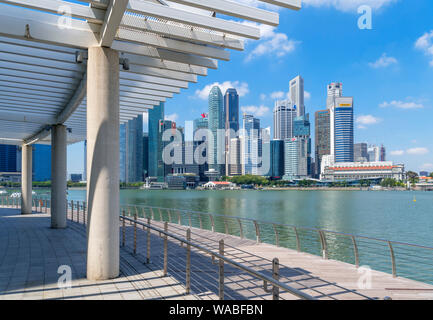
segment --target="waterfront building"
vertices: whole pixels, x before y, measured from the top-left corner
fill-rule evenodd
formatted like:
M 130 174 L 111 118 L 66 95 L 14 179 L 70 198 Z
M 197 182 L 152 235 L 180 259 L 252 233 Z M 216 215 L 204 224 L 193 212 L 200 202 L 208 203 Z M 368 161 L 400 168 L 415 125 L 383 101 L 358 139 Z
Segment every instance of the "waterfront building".
M 193 127 L 194 134 L 197 130 L 202 129 L 208 129 L 209 125 L 209 121 L 208 114 L 204 114 L 204 112 L 201 117 L 194 120 L 194 129 Z
M 300 136 L 302 137 L 296 137 L 289 139 L 284 140 L 284 174 L 283 179 L 285 180 L 304 179 L 308 177 L 311 161 L 308 160 L 309 156 L 309 138 Z
M 17 146 L 13 145 L 0 145 L 0 172 L 17 172 L 17 163 L 20 161 L 17 161 Z
M 225 138 L 225 173 L 230 176 L 230 163 L 229 165 L 231 154 L 230 156 L 231 150 L 230 151 L 231 141 L 232 138 L 236 138 L 239 128 L 239 96 L 235 88 L 228 88 L 224 96 L 224 118 L 225 124 L 224 126 L 226 131 Z
M 419 174 L 420 177 L 427 177 L 431 174 L 427 171 L 420 171 Z
M 225 157 L 225 138 L 224 134 L 221 138 L 221 129 L 225 128 L 224 118 L 223 101 L 223 97 L 220 89 L 218 86 L 214 86 L 211 90 L 209 94 L 208 105 L 209 110 L 208 117 L 209 117 L 208 121 L 209 129 L 212 134 L 208 152 L 208 159 L 209 169 L 214 169 L 214 171 L 221 175 L 224 175 L 225 167 L 224 163 Z M 224 133 L 224 129 L 222 132 Z
M 368 154 L 368 158 L 370 162 L 376 162 L 381 161 L 380 158 L 380 147 L 376 145 L 369 145 L 367 150 Z
M 75 183 L 80 182 L 81 182 L 83 177 L 82 174 L 70 174 L 69 180 Z
M 164 182 L 164 167 L 162 157 L 162 147 L 161 142 L 162 140 L 160 128 L 160 122 L 164 120 L 164 103 L 161 101 L 160 105 L 154 106 L 153 109 L 148 110 L 148 137 L 149 141 L 148 150 L 148 176 L 156 178 L 158 182 Z
M 321 163 L 323 155 L 330 155 L 331 153 L 330 123 L 330 109 L 320 110 L 315 113 L 315 154 L 316 174 L 320 174 L 321 170 Z
M 296 116 L 298 117 L 303 116 L 305 115 L 304 94 L 304 81 L 302 77 L 301 76 L 297 76 L 297 77 L 291 80 L 290 83 L 290 96 L 291 102 L 293 106 L 296 111 Z
M 168 145 L 174 141 L 176 134 L 176 122 L 169 120 L 159 120 L 159 132 L 158 136 L 159 138 L 158 145 L 161 151 L 161 159 L 159 164 L 158 162 L 158 171 L 159 169 L 160 165 L 162 169 L 158 176 L 158 182 L 165 181 L 165 177 L 169 174 L 173 174 L 173 163 L 168 163 L 168 159 L 164 159 L 164 150 Z M 171 130 L 170 135 L 170 139 L 164 142 L 163 135 L 167 130 Z M 175 157 L 174 150 L 171 149 L 169 157 Z M 175 162 L 181 163 L 182 159 L 175 159 Z
M 386 161 L 386 148 L 382 145 L 381 144 L 380 151 L 380 161 L 384 161 L 382 162 Z
M 368 148 L 367 143 L 358 143 L 354 144 L 354 161 L 357 162 L 368 162 L 369 160 Z
M 270 177 L 274 179 L 280 179 L 283 177 L 284 173 L 284 141 L 282 140 L 273 140 L 271 141 L 270 142 L 270 169 L 268 175 Z
M 253 168 L 256 175 L 257 173 L 257 166 L 259 165 L 260 149 L 261 140 L 260 119 L 256 118 L 252 115 L 244 113 L 243 117 L 242 136 L 242 144 L 243 142 L 242 153 L 243 160 L 242 164 L 243 168 L 242 170 L 242 174 L 253 174 Z
M 241 140 L 238 138 L 234 138 L 230 139 L 230 156 L 229 171 L 229 175 L 232 176 L 242 175 L 241 154 Z
M 32 165 L 33 171 L 33 181 L 37 181 L 41 182 L 46 181 L 51 181 L 51 161 L 52 157 L 51 152 L 52 150 L 51 145 L 42 145 L 38 144 L 33 147 Z
M 297 116 L 297 112 L 292 103 L 288 100 L 277 100 L 274 107 L 273 114 L 274 131 L 273 140 L 283 140 L 288 139 L 293 137 L 293 119 Z
M 335 99 L 335 105 L 331 109 L 331 155 L 334 155 L 335 162 L 353 162 L 354 158 L 354 122 L 353 97 L 339 97 Z
M 120 125 L 120 177 L 120 181 L 126 183 L 143 181 L 143 115 L 139 115 L 126 123 Z
M 391 178 L 400 181 L 404 180 L 405 176 L 405 172 L 404 165 L 400 164 L 394 165 L 393 162 L 382 162 L 362 162 L 334 163 L 325 167 L 322 177 L 323 180 L 332 181 L 349 181 L 354 180 L 375 179 L 382 178 L 380 179 Z

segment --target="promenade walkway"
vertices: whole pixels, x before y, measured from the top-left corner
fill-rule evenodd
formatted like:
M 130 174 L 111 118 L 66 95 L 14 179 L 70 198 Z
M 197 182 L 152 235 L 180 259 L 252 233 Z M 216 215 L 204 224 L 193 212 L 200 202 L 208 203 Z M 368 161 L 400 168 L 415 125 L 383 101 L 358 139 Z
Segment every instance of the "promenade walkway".
M 163 241 L 157 232 L 151 232 L 151 256 L 150 263 L 146 264 L 146 232 L 139 227 L 137 234 L 137 254 L 133 255 L 133 227 L 127 224 L 125 246 L 120 248 L 120 261 L 121 277 L 112 280 L 96 282 L 86 280 L 86 235 L 83 216 L 75 213 L 74 222 L 69 221 L 67 230 L 54 230 L 49 228 L 50 218 L 49 213 L 37 213 L 30 215 L 20 215 L 19 209 L 3 208 L 0 212 L 0 299 L 218 299 L 218 267 L 210 257 L 193 249 L 191 257 L 191 295 L 185 295 L 186 250 L 176 241 L 169 240 L 168 249 L 168 277 L 162 277 L 163 261 Z M 280 261 L 280 281 L 320 299 L 382 299 L 387 296 L 393 299 L 433 299 L 433 286 L 402 278 L 394 278 L 389 274 L 373 271 L 372 276 L 371 288 L 361 289 L 357 286 L 360 275 L 355 266 L 338 261 L 324 260 L 316 256 L 266 244 L 258 244 L 254 241 L 192 228 L 192 241 L 217 252 L 219 239 L 224 239 L 226 256 L 251 268 L 269 275 L 271 274 L 272 259 L 278 257 Z M 226 264 L 225 269 L 225 299 L 272 299 L 271 294 L 263 291 L 263 283 L 246 273 Z M 69 265 L 72 269 L 72 289 L 59 289 L 57 283 L 60 276 L 57 272 L 60 265 Z M 169 232 L 185 237 L 187 227 L 169 224 Z M 280 298 L 289 300 L 298 298 L 286 292 L 281 292 Z M 162 222 L 151 222 L 155 226 L 162 229 Z M 71 211 L 68 219 L 72 218 Z

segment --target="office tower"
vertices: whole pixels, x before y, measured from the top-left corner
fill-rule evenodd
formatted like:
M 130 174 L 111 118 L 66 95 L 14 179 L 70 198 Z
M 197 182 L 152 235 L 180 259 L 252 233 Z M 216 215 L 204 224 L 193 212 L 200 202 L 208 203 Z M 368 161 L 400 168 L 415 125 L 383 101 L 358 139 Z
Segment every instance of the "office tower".
M 120 125 L 120 160 L 119 164 L 120 174 L 120 181 L 129 183 L 143 181 L 143 116 L 140 115 L 126 123 Z
M 270 141 L 270 168 L 268 176 L 275 179 L 279 179 L 283 177 L 284 173 L 284 141 L 282 140 L 274 140 Z
M 37 182 L 47 181 L 51 181 L 51 145 L 37 145 L 39 144 L 33 146 L 32 166 L 33 170 L 33 181 L 39 181 Z
M 342 83 L 332 83 L 328 85 L 327 90 L 327 107 L 328 109 L 335 105 L 336 104 L 335 99 L 343 96 L 343 87 Z
M 292 104 L 289 100 L 281 100 L 275 102 L 275 105 L 273 113 L 274 127 L 274 134 L 273 136 L 274 140 L 282 140 L 294 137 L 293 136 L 293 119 L 297 116 L 297 112 L 294 108 Z
M 17 146 L 13 145 L 0 145 L 0 172 L 17 172 Z
M 173 164 L 168 162 L 167 157 L 174 158 L 175 157 L 174 150 L 171 150 L 169 155 L 164 156 L 164 150 L 168 145 L 174 141 L 176 133 L 176 123 L 170 120 L 160 120 L 159 125 L 159 141 L 158 145 L 160 146 L 161 152 L 161 159 L 158 163 L 158 170 L 160 170 L 160 165 L 162 169 L 158 176 L 158 181 L 163 182 L 166 176 L 173 173 Z M 170 135 L 170 139 L 164 142 L 163 135 L 167 130 L 171 130 L 171 132 L 165 134 Z M 177 159 L 177 161 L 182 161 L 182 159 Z
M 231 145 L 230 140 L 237 137 L 237 133 L 239 129 L 239 96 L 235 88 L 228 88 L 224 96 L 224 120 L 225 124 L 224 126 L 226 131 L 225 136 L 225 171 L 228 175 L 230 171 L 229 165 L 230 159 L 230 147 Z
M 367 162 L 369 161 L 368 148 L 367 143 L 356 143 L 358 144 L 354 144 L 354 161 L 357 162 Z
M 142 144 L 143 142 L 143 178 L 147 177 L 148 175 L 149 165 L 149 138 L 148 133 L 143 133 Z
M 209 169 L 216 171 L 220 175 L 225 175 L 224 171 L 225 167 L 224 163 L 225 161 L 225 138 L 224 129 L 225 125 L 224 121 L 223 98 L 220 88 L 218 86 L 214 86 L 211 90 L 209 94 L 208 105 L 209 111 L 208 116 L 209 120 L 208 121 L 209 129 L 212 135 L 209 147 L 208 157 Z
M 230 141 L 230 158 L 229 175 L 232 176 L 241 175 L 242 173 L 241 158 L 241 139 L 237 138 L 232 138 Z
M 164 121 L 164 104 L 162 101 L 159 106 L 154 106 L 153 109 L 148 110 L 148 135 L 149 139 L 148 166 L 148 176 L 157 178 L 159 182 L 164 182 L 164 168 L 162 158 L 162 147 L 160 144 L 161 139 L 160 134 L 160 121 Z
M 297 117 L 305 115 L 304 97 L 304 81 L 302 77 L 301 76 L 297 76 L 297 77 L 291 80 L 290 83 L 290 94 L 291 102 L 293 106 L 296 111 L 296 115 Z
M 386 160 L 386 150 L 384 146 L 382 145 L 380 149 L 380 161 L 385 162 Z
M 209 125 L 209 121 L 208 114 L 203 113 L 200 118 L 195 119 L 194 122 L 194 130 L 193 128 L 194 134 L 197 130 L 202 129 L 208 129 Z
M 379 146 L 373 145 L 369 145 L 367 150 L 369 162 L 378 162 L 382 160 L 380 160 L 381 154 L 381 149 Z
M 84 162 L 83 179 L 85 181 L 87 181 L 87 140 L 85 140 L 84 143 Z
M 335 99 L 335 105 L 331 109 L 331 131 L 331 155 L 334 155 L 334 162 L 353 162 L 354 158 L 354 154 L 353 150 L 354 144 L 354 126 L 353 97 L 340 97 Z
M 301 146 L 301 149 L 299 153 L 300 158 L 298 161 L 298 168 L 299 176 L 302 177 L 311 176 L 311 140 L 310 131 L 311 131 L 309 118 L 309 114 L 298 117 L 294 119 L 294 137 L 300 138 L 300 143 L 306 144 Z
M 320 174 L 322 157 L 325 155 L 330 155 L 331 151 L 330 124 L 330 109 L 320 110 L 315 113 L 315 154 L 316 174 Z
M 260 120 L 251 115 L 244 113 L 243 117 L 242 134 L 242 141 L 243 145 L 242 149 L 243 153 L 242 156 L 243 160 L 242 163 L 243 167 L 242 172 L 244 174 L 253 174 L 253 168 L 255 168 L 254 171 L 256 171 L 256 166 L 258 165 L 260 153 L 259 155 L 259 147 L 261 135 L 260 126 Z
M 286 139 L 284 142 L 284 180 L 290 180 L 307 178 L 309 170 L 308 166 L 311 164 L 308 161 L 308 145 L 309 143 L 307 137 L 295 137 L 290 139 Z

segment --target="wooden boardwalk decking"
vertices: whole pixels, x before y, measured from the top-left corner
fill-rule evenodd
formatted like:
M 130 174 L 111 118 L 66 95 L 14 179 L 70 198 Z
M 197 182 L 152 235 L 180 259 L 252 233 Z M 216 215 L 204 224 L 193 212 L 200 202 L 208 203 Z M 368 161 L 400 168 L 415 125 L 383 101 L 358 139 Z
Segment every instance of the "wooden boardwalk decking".
M 191 295 L 185 295 L 186 249 L 177 241 L 168 239 L 168 277 L 162 277 L 163 261 L 163 241 L 158 232 L 151 232 L 151 256 L 150 263 L 146 265 L 146 231 L 140 226 L 137 233 L 137 254 L 132 254 L 133 242 L 133 226 L 126 224 L 126 245 L 120 249 L 121 257 L 120 261 L 121 277 L 113 280 L 100 282 L 91 282 L 85 279 L 86 253 L 86 235 L 83 216 L 74 215 L 74 222 L 68 221 L 68 228 L 64 230 L 49 230 L 49 213 L 21 216 L 18 209 L 0 209 L 0 252 L 4 253 L 0 258 L 0 299 L 218 299 L 218 266 L 214 264 L 210 256 L 193 249 L 191 257 Z M 280 262 L 280 280 L 288 285 L 305 292 L 318 299 L 356 300 L 365 299 L 383 299 L 388 296 L 394 299 L 433 299 L 433 286 L 403 278 L 394 278 L 389 274 L 376 271 L 371 272 L 371 288 L 358 288 L 358 282 L 362 275 L 354 265 L 332 260 L 325 260 L 317 256 L 263 243 L 258 244 L 254 241 L 233 236 L 192 228 L 192 241 L 218 253 L 218 241 L 224 239 L 226 256 L 257 271 L 271 275 L 272 259 L 278 257 Z M 272 295 L 263 291 L 263 283 L 247 273 L 225 264 L 225 298 L 241 300 L 248 299 L 272 299 Z M 73 266 L 73 288 L 68 291 L 57 288 L 57 268 L 61 263 Z M 187 227 L 169 223 L 169 232 L 185 238 Z M 281 299 L 291 300 L 297 298 L 291 294 L 280 290 Z M 163 223 L 152 221 L 152 225 L 163 230 Z M 73 218 L 70 211 L 67 218 Z

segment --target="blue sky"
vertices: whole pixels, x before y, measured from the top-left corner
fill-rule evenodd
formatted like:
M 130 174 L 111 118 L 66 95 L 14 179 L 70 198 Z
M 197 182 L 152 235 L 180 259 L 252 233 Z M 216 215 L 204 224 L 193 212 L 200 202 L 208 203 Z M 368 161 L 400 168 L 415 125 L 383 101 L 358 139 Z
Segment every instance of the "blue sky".
M 241 109 L 260 117 L 263 127 L 272 127 L 272 110 L 275 98 L 285 96 L 289 89 L 289 80 L 300 74 L 304 78 L 306 94 L 306 112 L 309 112 L 314 135 L 314 112 L 326 106 L 326 85 L 331 82 L 343 82 L 343 95 L 354 96 L 356 125 L 355 132 L 355 141 L 386 145 L 388 159 L 400 163 L 406 163 L 407 169 L 418 171 L 422 170 L 433 171 L 433 143 L 431 137 L 433 110 L 433 0 L 304 0 L 304 8 L 298 12 L 280 8 L 280 26 L 276 28 L 262 27 L 262 39 L 258 41 L 247 41 L 245 52 L 231 51 L 231 62 L 220 61 L 218 70 L 209 70 L 207 77 L 199 77 L 198 83 L 191 85 L 166 103 L 166 116 L 183 126 L 185 121 L 197 118 L 207 110 L 207 93 L 213 83 L 219 83 L 223 89 L 233 85 L 241 94 L 240 103 Z M 83 143 L 69 146 L 68 173 L 83 172 Z M 359 30 L 357 7 L 366 3 L 372 7 L 372 29 Z M 255 0 L 240 0 L 244 2 L 255 4 Z

